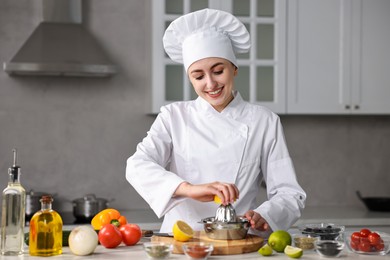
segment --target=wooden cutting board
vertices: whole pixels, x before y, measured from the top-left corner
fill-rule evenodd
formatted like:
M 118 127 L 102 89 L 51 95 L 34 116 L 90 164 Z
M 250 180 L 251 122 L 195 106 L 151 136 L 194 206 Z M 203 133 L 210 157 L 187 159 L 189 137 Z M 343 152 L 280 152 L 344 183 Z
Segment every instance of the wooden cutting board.
M 248 253 L 257 251 L 264 243 L 264 239 L 258 236 L 248 234 L 245 239 L 237 240 L 216 240 L 208 238 L 204 231 L 195 231 L 194 236 L 189 242 L 205 242 L 213 244 L 214 248 L 212 255 L 230 255 Z M 182 246 L 185 242 L 176 241 L 173 237 L 152 236 L 150 241 L 157 242 L 164 242 L 173 244 L 173 254 L 183 254 Z

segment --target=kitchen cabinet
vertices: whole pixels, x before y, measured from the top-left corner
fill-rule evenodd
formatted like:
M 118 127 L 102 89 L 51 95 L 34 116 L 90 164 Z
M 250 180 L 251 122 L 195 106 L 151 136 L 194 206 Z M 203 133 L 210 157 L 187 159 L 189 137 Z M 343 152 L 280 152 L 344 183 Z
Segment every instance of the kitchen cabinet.
M 252 38 L 252 46 L 250 54 L 238 55 L 239 73 L 236 79 L 236 87 L 246 101 L 266 106 L 278 114 L 390 114 L 390 72 L 390 52 L 386 51 L 390 43 L 390 30 L 386 29 L 390 21 L 390 1 L 383 0 L 256 0 L 166 0 L 153 2 L 153 44 L 152 113 L 158 113 L 160 106 L 176 101 L 195 99 L 197 95 L 193 90 L 181 65 L 171 61 L 164 52 L 161 39 L 166 28 L 171 21 L 183 14 L 208 7 L 227 11 L 233 13 L 247 26 Z
M 287 74 L 287 113 L 292 114 L 390 114 L 390 104 L 388 100 L 390 96 L 390 53 L 387 48 L 390 44 L 390 32 L 388 28 L 390 21 L 390 1 L 384 0 L 290 0 L 288 4 L 288 44 L 287 51 L 288 55 Z
M 158 113 L 161 106 L 176 101 L 195 99 L 197 96 L 189 82 L 182 65 L 171 61 L 164 51 L 162 43 L 163 34 L 170 22 L 184 14 L 205 8 L 210 8 L 223 10 L 233 14 L 244 23 L 251 35 L 252 46 L 249 54 L 238 54 L 239 73 L 235 80 L 236 89 L 239 90 L 244 100 L 266 106 L 278 113 L 284 113 L 286 108 L 285 96 L 286 90 L 285 80 L 286 54 L 286 12 L 287 0 L 162 0 L 160 1 L 152 1 L 152 57 L 153 61 L 152 92 L 152 113 Z

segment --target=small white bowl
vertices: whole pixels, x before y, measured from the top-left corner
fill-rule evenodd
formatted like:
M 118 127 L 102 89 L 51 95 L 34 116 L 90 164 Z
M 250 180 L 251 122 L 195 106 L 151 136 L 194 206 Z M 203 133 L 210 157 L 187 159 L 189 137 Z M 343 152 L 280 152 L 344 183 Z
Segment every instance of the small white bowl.
M 340 238 L 343 234 L 345 230 L 345 226 L 340 226 L 330 223 L 320 223 L 316 224 L 310 224 L 302 225 L 298 227 L 302 234 L 311 235 L 315 235 L 320 236 L 321 241 L 322 240 L 336 240 Z
M 320 256 L 327 257 L 339 257 L 342 252 L 344 248 L 344 242 L 336 240 L 318 240 L 316 241 L 315 242 L 315 247 L 316 251 Z
M 168 243 L 160 242 L 146 242 L 143 244 L 144 250 L 150 259 L 165 259 L 169 258 L 173 249 L 173 245 Z
M 294 234 L 293 236 L 293 240 L 294 246 L 302 249 L 303 250 L 314 250 L 315 248 L 315 242 L 321 239 L 320 238 L 320 237 L 316 235 L 306 234 Z
M 183 251 L 187 257 L 191 259 L 204 260 L 208 258 L 211 254 L 214 248 L 212 244 L 208 243 L 200 242 L 190 242 L 182 245 Z

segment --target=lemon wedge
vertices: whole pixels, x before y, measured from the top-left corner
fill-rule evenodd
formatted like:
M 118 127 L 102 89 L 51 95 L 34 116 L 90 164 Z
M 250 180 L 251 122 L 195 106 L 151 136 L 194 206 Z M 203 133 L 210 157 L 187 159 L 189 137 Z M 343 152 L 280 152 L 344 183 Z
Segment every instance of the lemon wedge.
M 290 246 L 286 246 L 285 250 L 284 248 L 284 253 L 288 256 L 292 258 L 300 258 L 303 254 L 303 250 L 301 248 Z
M 179 221 L 176 221 L 173 227 L 173 235 L 174 239 L 178 241 L 185 242 L 189 241 L 193 236 L 194 232 L 191 226 L 189 225 L 185 222 L 181 220 L 177 220 Z

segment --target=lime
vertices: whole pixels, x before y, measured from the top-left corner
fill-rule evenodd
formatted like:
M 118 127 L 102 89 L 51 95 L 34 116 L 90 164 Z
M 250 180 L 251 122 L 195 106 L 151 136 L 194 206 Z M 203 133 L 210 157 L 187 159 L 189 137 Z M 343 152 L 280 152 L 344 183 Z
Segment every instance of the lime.
M 284 230 L 279 230 L 272 232 L 268 239 L 268 243 L 271 247 L 274 250 L 281 253 L 282 252 L 284 252 L 285 247 L 289 245 L 291 245 L 292 241 L 291 235 L 286 231 Z
M 301 248 L 290 246 L 289 245 L 285 247 L 284 252 L 286 255 L 292 258 L 300 258 L 303 254 L 303 250 Z
M 262 255 L 263 256 L 268 256 L 272 255 L 273 251 L 273 249 L 269 246 L 271 245 L 266 244 L 262 246 L 258 251 L 258 253 Z
M 177 221 L 176 221 L 173 227 L 173 235 L 174 239 L 178 241 L 185 242 L 189 240 L 193 237 L 194 232 L 192 228 L 186 222 L 179 220 Z

